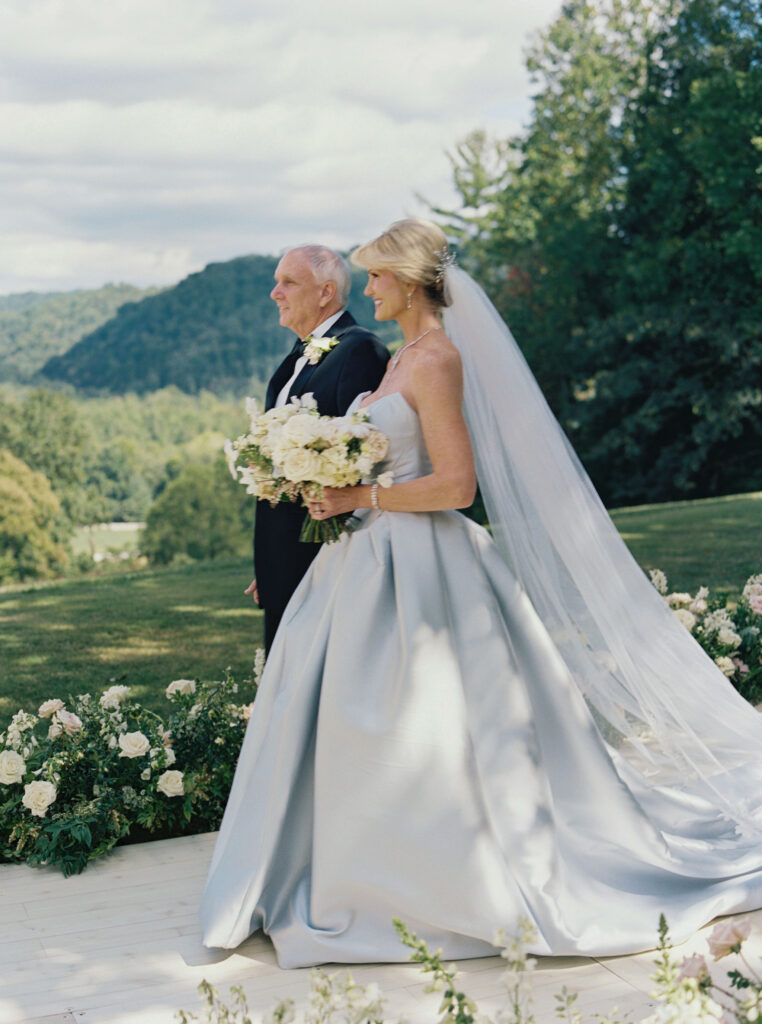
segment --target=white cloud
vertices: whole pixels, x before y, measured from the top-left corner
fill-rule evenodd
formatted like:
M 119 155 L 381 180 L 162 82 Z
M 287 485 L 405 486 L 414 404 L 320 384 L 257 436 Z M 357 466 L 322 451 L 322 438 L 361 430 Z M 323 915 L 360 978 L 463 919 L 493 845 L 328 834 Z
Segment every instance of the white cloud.
M 521 57 L 530 31 L 553 20 L 560 0 L 442 0 L 435 6 L 423 0 L 386 0 L 382 6 L 350 0 L 293 0 L 284 8 L 248 0 L 5 0 L 0 16 L 0 229 L 14 240 L 19 258 L 0 258 L 0 291 L 79 286 L 114 279 L 166 283 L 210 261 L 253 251 L 274 251 L 309 237 L 346 247 L 380 230 L 390 220 L 407 213 L 426 213 L 413 197 L 417 192 L 440 204 L 453 200 L 447 152 L 469 131 L 479 126 L 499 135 L 513 134 L 527 114 L 529 88 Z

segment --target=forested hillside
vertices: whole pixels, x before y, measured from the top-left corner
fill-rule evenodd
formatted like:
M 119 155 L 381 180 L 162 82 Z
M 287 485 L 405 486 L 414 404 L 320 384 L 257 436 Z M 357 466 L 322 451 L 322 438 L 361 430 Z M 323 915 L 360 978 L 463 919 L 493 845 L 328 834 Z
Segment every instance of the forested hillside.
M 22 383 L 27 381 L 52 357 L 66 352 L 81 338 L 111 318 L 125 302 L 134 301 L 155 293 L 158 289 L 142 289 L 126 284 L 108 284 L 98 289 L 58 293 L 39 293 L 31 292 L 0 297 L 0 381 Z
M 83 392 L 144 393 L 172 386 L 192 395 L 202 390 L 240 395 L 259 392 L 295 337 L 279 325 L 276 304 L 269 298 L 277 257 L 254 255 L 208 265 L 203 271 L 190 275 L 175 287 L 121 308 L 115 317 L 85 337 L 66 354 L 48 360 L 41 375 L 51 381 L 65 381 Z M 353 291 L 352 309 L 361 321 L 375 328 L 372 306 L 361 297 L 364 274 L 359 276 Z

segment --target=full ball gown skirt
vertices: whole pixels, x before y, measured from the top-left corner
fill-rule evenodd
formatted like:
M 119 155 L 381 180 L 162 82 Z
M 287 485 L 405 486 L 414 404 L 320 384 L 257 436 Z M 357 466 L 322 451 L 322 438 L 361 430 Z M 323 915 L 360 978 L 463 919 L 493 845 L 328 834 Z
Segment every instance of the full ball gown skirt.
M 762 850 L 758 834 L 743 838 L 712 803 L 676 778 L 674 786 L 647 786 L 605 742 L 544 626 L 485 530 L 458 513 L 366 513 L 358 530 L 323 548 L 288 605 L 265 669 L 212 860 L 201 909 L 205 946 L 234 948 L 260 927 L 272 937 L 281 967 L 408 959 L 391 923 L 396 916 L 450 958 L 490 955 L 497 929 L 514 930 L 521 915 L 534 922 L 539 936 L 533 951 L 542 954 L 612 955 L 654 947 L 661 912 L 678 941 L 717 915 L 762 906 Z M 399 482 L 431 471 L 418 418 L 399 393 L 368 406 L 372 422 L 391 437 L 388 467 Z M 758 803 L 762 784 L 749 773 L 749 797 Z

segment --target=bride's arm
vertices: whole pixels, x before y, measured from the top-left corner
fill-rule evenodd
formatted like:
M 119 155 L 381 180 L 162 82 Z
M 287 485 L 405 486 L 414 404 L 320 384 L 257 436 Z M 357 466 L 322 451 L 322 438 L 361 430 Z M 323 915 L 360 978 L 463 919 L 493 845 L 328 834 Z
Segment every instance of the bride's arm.
M 476 486 L 473 454 L 462 411 L 463 387 L 461 362 L 456 350 L 449 346 L 416 354 L 416 360 L 412 360 L 403 395 L 418 413 L 432 467 L 431 474 L 385 488 L 378 488 L 377 494 L 380 508 L 392 511 L 433 511 L 467 507 L 473 502 Z M 372 505 L 370 484 L 348 488 L 325 488 L 323 498 L 313 504 L 325 510 L 321 518 Z

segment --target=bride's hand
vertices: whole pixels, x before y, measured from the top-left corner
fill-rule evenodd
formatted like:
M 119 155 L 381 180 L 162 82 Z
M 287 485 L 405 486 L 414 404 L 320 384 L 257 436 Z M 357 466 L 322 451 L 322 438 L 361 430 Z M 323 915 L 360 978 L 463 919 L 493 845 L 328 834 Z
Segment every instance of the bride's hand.
M 352 512 L 358 507 L 353 487 L 333 488 L 324 486 L 321 498 L 308 499 L 306 503 L 310 515 L 313 519 L 322 520 L 347 512 Z

